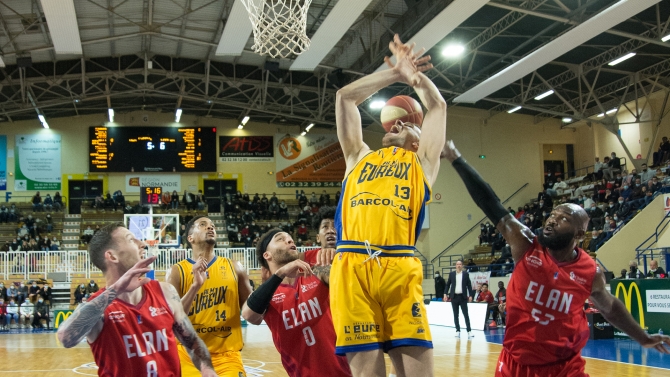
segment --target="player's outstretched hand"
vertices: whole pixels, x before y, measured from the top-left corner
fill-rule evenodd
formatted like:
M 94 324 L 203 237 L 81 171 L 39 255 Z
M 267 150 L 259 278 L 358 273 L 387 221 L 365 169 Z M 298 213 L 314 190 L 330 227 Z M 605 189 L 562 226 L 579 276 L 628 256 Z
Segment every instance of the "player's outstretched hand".
M 658 351 L 665 354 L 670 354 L 670 350 L 665 346 L 670 346 L 670 336 L 664 335 L 654 334 L 649 336 L 646 342 L 641 344 L 646 348 L 654 348 Z
M 317 261 L 316 265 L 324 266 L 332 264 L 332 262 L 337 252 L 337 250 L 333 248 L 323 248 L 318 252 L 317 257 Z
M 409 44 L 404 44 L 396 33 L 394 40 L 389 43 L 389 48 L 396 58 L 396 65 L 393 64 L 389 57 L 385 57 L 384 60 L 389 67 L 396 70 L 407 84 L 413 86 L 420 80 L 414 75 L 418 72 L 424 72 L 432 68 L 433 66 L 430 62 L 431 58 L 429 55 L 425 56 L 421 56 L 425 51 L 425 47 L 414 53 L 415 43 Z
M 193 284 L 199 289 L 204 283 L 207 278 L 207 264 L 204 258 L 200 257 L 196 263 L 193 269 L 194 280 Z
M 449 162 L 453 162 L 454 161 L 461 156 L 461 154 L 456 148 L 453 142 L 453 140 L 448 140 L 445 144 L 440 156 L 442 158 L 446 158 Z
M 141 276 L 151 270 L 147 267 L 156 260 L 157 256 L 152 256 L 139 261 L 113 284 L 109 287 L 116 291 L 117 296 L 126 292 L 131 292 L 152 280 Z
M 282 279 L 287 277 L 294 278 L 300 275 L 308 276 L 312 275 L 312 271 L 308 263 L 298 259 L 291 262 L 278 269 L 275 273 L 278 276 Z

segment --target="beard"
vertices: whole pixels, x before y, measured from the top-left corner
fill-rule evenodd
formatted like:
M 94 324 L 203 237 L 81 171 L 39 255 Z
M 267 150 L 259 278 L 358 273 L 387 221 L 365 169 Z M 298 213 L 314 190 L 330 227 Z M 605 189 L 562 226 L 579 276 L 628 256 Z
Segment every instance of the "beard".
M 281 266 L 289 263 L 293 261 L 298 259 L 299 257 L 297 252 L 291 252 L 291 250 L 285 250 L 287 251 L 276 252 L 274 253 L 273 258 L 274 262 L 279 265 Z
M 554 230 L 554 234 L 550 236 L 546 236 L 542 231 L 538 236 L 538 240 L 541 245 L 551 250 L 560 250 L 568 247 L 572 241 L 574 236 L 568 233 L 562 234 L 556 234 Z

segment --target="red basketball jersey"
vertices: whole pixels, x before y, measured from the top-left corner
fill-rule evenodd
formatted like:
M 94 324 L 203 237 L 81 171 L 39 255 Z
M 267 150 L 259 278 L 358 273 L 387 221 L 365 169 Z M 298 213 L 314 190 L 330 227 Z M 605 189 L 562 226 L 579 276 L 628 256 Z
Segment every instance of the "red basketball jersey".
M 345 357 L 335 355 L 335 346 L 336 336 L 332 320 L 329 301 L 329 289 L 321 280 L 314 276 L 297 278 L 294 285 L 282 284 L 276 291 L 264 318 L 266 323 L 271 330 L 274 343 L 281 356 L 282 364 L 290 377 L 305 377 L 314 376 L 317 370 L 319 376 L 329 377 L 352 376 Z
M 304 254 L 304 261 L 310 265 L 312 268 L 317 262 L 317 257 L 318 253 L 321 249 L 319 247 L 318 249 L 314 249 L 306 251 Z
M 143 286 L 143 299 L 135 306 L 116 298 L 105 310 L 103 328 L 96 340 L 90 344 L 95 361 L 98 366 L 98 375 L 107 377 L 124 376 L 143 376 L 155 377 L 172 376 L 181 377 L 180 365 L 176 342 L 172 329 L 174 318 L 161 289 L 159 281 L 151 281 Z M 103 288 L 91 298 L 96 297 L 104 291 Z
M 591 293 L 592 284 L 596 271 L 596 264 L 583 249 L 577 249 L 577 259 L 566 263 L 557 263 L 545 248 L 540 245 L 536 237 L 533 244 L 516 265 L 507 292 L 507 327 L 503 344 L 508 353 L 521 365 L 540 365 L 556 363 L 569 359 L 580 353 L 589 338 L 589 329 L 584 310 L 584 303 Z

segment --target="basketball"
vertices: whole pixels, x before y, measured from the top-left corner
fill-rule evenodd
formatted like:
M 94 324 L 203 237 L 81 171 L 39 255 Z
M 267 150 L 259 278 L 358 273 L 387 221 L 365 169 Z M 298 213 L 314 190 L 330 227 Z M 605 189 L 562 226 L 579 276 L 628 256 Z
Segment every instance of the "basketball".
M 388 132 L 398 119 L 404 122 L 408 122 L 416 124 L 420 128 L 423 120 L 423 113 L 422 108 L 419 102 L 413 98 L 405 95 L 399 95 L 401 96 L 396 96 L 387 101 L 381 111 L 381 116 L 380 116 L 383 128 Z

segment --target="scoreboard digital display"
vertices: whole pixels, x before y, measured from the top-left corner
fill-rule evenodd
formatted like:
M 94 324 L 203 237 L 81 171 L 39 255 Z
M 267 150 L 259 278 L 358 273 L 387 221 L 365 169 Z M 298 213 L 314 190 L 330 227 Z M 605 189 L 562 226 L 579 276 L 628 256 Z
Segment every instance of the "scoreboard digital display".
M 141 187 L 140 190 L 141 193 L 140 198 L 141 205 L 161 205 L 162 187 Z
M 208 127 L 188 127 L 184 128 L 166 127 L 89 127 L 89 172 L 216 172 L 217 155 L 216 146 L 216 128 Z

